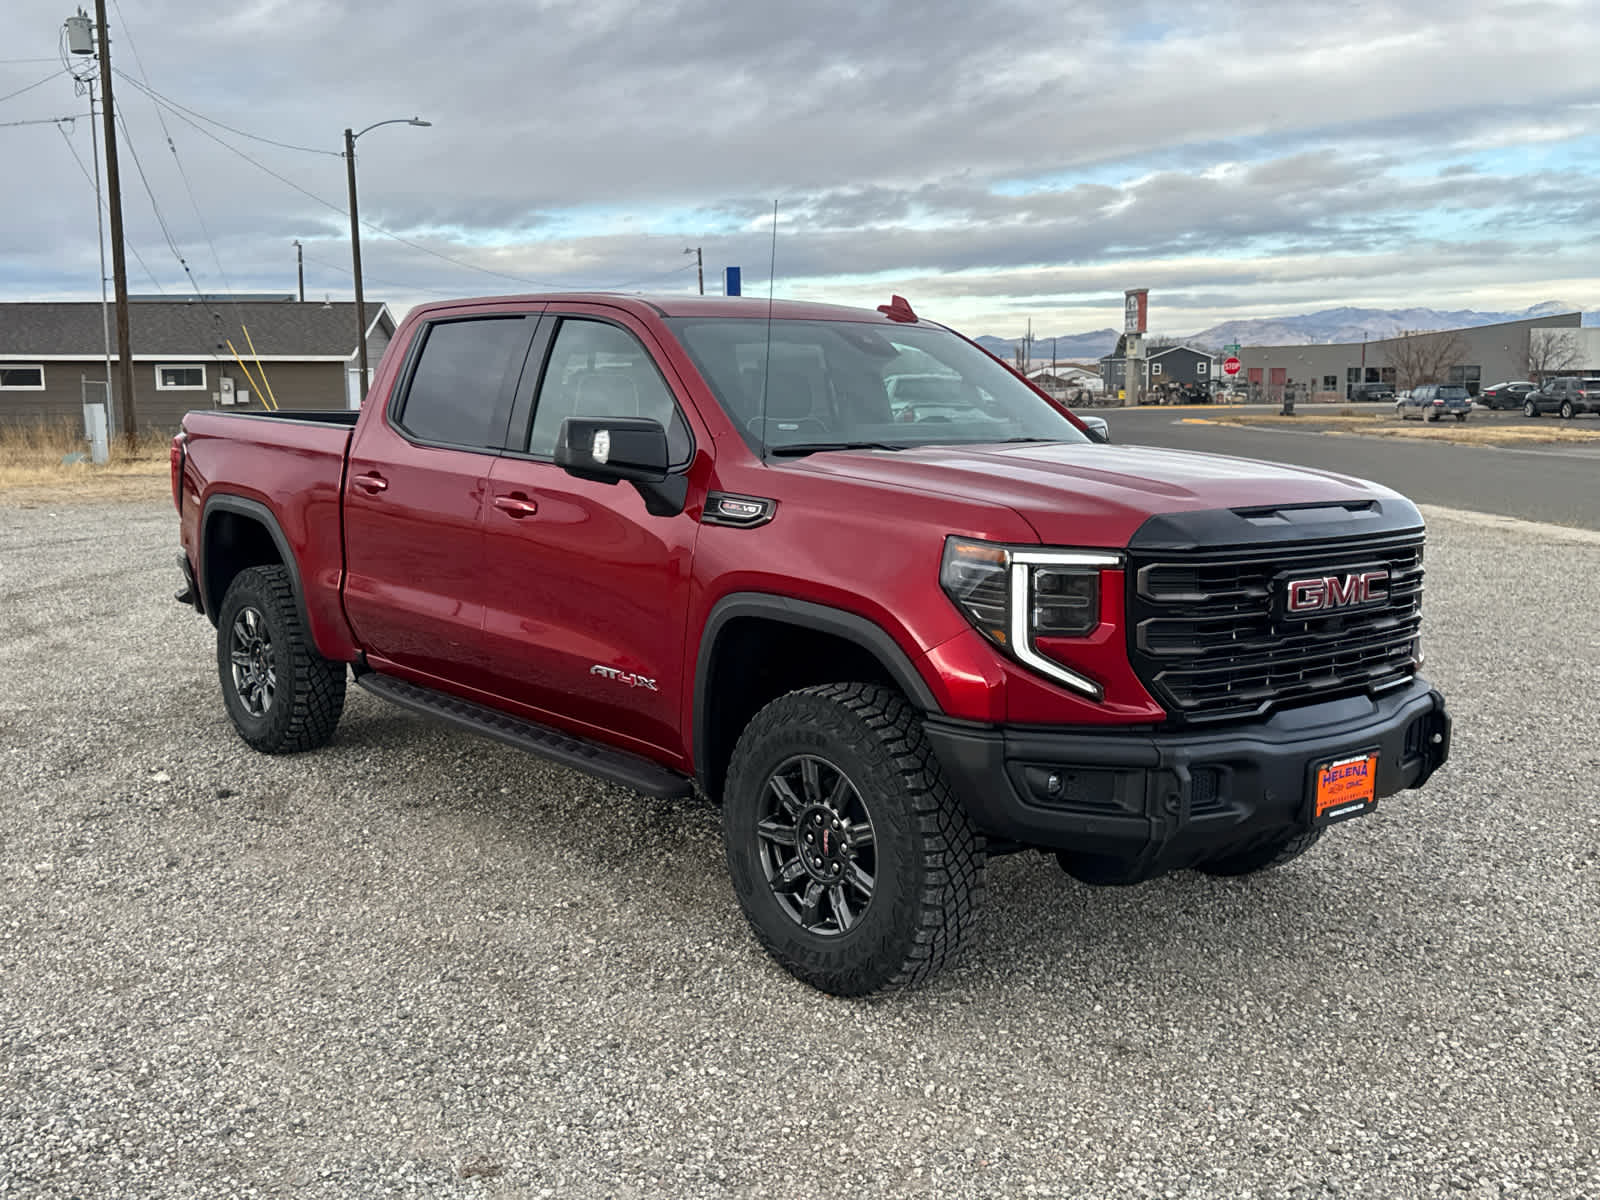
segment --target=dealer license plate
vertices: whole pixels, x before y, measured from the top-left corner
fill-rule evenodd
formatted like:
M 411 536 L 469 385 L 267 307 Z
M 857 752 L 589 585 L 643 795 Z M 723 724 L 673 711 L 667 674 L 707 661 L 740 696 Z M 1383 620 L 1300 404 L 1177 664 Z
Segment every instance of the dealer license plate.
M 1316 765 L 1314 772 L 1314 801 L 1313 818 L 1316 823 L 1328 823 L 1360 815 L 1375 805 L 1379 754 L 1375 751 Z

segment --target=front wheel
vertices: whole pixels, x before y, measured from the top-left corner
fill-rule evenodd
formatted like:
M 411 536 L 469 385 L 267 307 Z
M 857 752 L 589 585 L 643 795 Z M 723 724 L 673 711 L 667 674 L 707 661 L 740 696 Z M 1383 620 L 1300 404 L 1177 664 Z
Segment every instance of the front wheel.
M 723 799 L 723 822 L 730 875 L 743 912 L 764 948 L 795 977 L 830 994 L 858 997 L 922 982 L 952 960 L 975 923 L 985 881 L 986 847 L 944 776 L 914 710 L 894 691 L 870 684 L 830 684 L 789 693 L 763 707 L 746 727 L 733 752 Z
M 275 754 L 311 750 L 330 740 L 342 713 L 346 689 L 346 665 L 321 658 L 301 619 L 289 573 L 283 566 L 254 567 L 241 572 L 228 588 L 218 614 L 217 637 L 218 670 L 226 710 L 242 740 L 258 751 Z
M 1524 416 L 1528 418 L 1535 418 L 1540 414 L 1537 405 L 1531 399 L 1524 403 L 1523 410 Z

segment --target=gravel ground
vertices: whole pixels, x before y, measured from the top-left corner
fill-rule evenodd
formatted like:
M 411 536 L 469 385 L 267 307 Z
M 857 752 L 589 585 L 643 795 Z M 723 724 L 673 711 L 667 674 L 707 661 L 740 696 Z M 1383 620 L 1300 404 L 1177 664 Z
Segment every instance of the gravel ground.
M 322 753 L 281 760 L 254 755 L 231 733 L 219 701 L 209 624 L 171 602 L 176 521 L 169 507 L 148 503 L 0 509 L 0 1194 L 32 1197 L 864 1195 L 1159 1197 L 1600 1197 L 1600 1053 L 1596 1029 L 1600 920 L 1600 620 L 1593 602 L 1600 538 L 1436 514 L 1429 560 L 1429 673 L 1449 694 L 1458 724 L 1454 760 L 1430 785 L 1330 834 L 1310 857 L 1243 883 L 1185 874 L 1129 890 L 1089 890 L 1034 854 L 994 862 L 990 901 L 972 954 L 925 989 L 871 1003 L 831 1000 L 797 983 L 762 956 L 731 899 L 714 814 L 696 803 L 654 802 L 421 721 L 354 690 L 337 740 Z

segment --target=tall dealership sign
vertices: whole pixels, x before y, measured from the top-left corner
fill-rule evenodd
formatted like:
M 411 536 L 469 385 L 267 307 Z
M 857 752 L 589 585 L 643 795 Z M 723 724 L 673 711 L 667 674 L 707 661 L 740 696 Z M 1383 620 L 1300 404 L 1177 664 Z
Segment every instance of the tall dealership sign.
M 1143 334 L 1147 332 L 1148 324 L 1148 289 L 1130 289 L 1125 292 L 1125 317 L 1124 332 L 1131 334 Z

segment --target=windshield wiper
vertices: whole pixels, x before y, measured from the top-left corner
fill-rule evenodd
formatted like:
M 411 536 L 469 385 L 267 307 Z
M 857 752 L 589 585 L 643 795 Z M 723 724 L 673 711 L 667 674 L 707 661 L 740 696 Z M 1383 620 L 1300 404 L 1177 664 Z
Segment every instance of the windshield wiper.
M 873 449 L 891 451 L 902 451 L 906 446 L 869 441 L 847 442 L 814 442 L 782 444 L 768 447 L 768 454 L 774 456 L 796 457 L 824 451 L 835 451 L 865 449 Z

